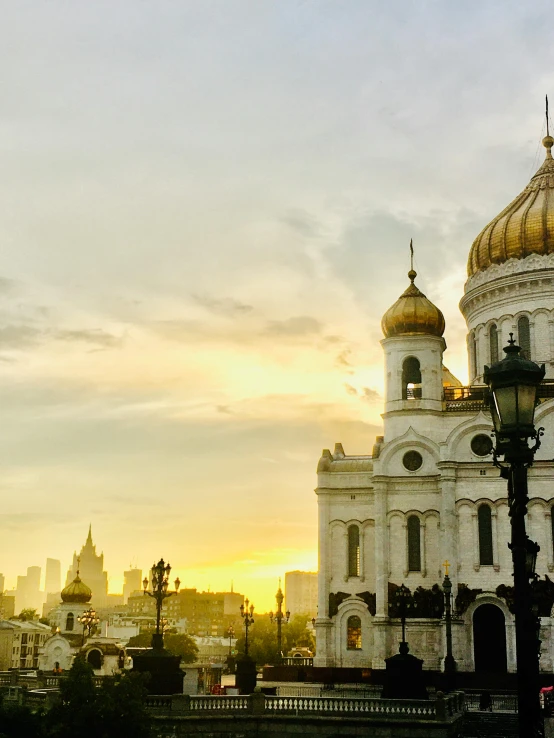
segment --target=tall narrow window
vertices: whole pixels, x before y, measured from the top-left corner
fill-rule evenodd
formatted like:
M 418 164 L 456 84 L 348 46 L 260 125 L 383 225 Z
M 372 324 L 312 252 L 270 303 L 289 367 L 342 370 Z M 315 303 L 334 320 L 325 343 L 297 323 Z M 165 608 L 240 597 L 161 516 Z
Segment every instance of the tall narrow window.
M 66 620 L 66 624 L 65 629 L 67 631 L 72 631 L 74 628 L 74 614 L 72 613 L 68 613 Z
M 552 507 L 550 511 L 551 513 L 551 521 L 552 535 L 553 545 L 554 543 L 554 507 Z M 553 546 L 553 556 L 554 554 L 554 544 Z
M 478 509 L 479 546 L 479 559 L 480 565 L 493 565 L 493 552 L 492 529 L 492 525 L 491 508 L 486 504 L 482 504 Z
M 408 549 L 408 571 L 421 571 L 421 556 L 420 533 L 420 518 L 414 515 L 408 518 L 407 525 Z
M 347 623 L 347 650 L 362 650 L 362 642 L 361 621 L 358 616 L 349 616 Z
M 351 525 L 348 529 L 348 576 L 354 576 L 356 577 L 360 575 L 360 544 L 359 529 L 357 525 Z
M 489 333 L 489 340 L 490 362 L 493 363 L 497 362 L 499 360 L 499 356 L 498 333 L 497 326 L 494 324 L 490 326 Z
M 406 400 L 419 399 L 422 397 L 422 393 L 420 363 L 418 359 L 414 357 L 409 357 L 404 360 L 402 375 L 402 397 Z
M 530 360 L 531 356 L 530 326 L 528 317 L 523 316 L 518 319 L 517 327 L 518 333 L 518 343 L 521 348 L 521 356 Z
M 471 352 L 472 374 L 472 381 L 477 377 L 478 371 L 477 369 L 478 365 L 477 342 L 475 334 L 472 334 L 471 339 Z

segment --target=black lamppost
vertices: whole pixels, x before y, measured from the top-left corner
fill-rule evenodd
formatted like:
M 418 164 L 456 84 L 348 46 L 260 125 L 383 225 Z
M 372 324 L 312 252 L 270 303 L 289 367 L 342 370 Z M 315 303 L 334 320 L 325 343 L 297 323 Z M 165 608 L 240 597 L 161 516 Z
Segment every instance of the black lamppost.
M 253 604 L 249 606 L 249 599 L 245 598 L 245 603 L 240 605 L 240 613 L 244 623 L 245 631 L 245 657 L 248 657 L 248 631 L 250 627 L 254 622 L 253 614 L 254 610 L 254 606 Z
M 399 612 L 401 621 L 402 633 L 402 640 L 399 646 L 399 653 L 404 655 L 409 653 L 409 647 L 405 635 L 405 628 L 407 612 L 412 607 L 412 599 L 410 590 L 403 584 L 395 592 L 394 596 Z
M 443 565 L 445 569 L 445 576 L 442 584 L 445 604 L 445 618 L 446 640 L 446 653 L 444 663 L 444 670 L 447 677 L 447 683 L 448 689 L 452 689 L 452 676 L 456 670 L 456 662 L 453 656 L 452 649 L 451 611 L 451 600 L 452 584 L 448 574 L 450 564 L 446 560 Z
M 151 570 L 152 580 L 152 592 L 148 591 L 149 580 L 146 576 L 143 581 L 144 594 L 154 598 L 156 603 L 156 631 L 152 637 L 152 649 L 163 649 L 163 626 L 161 629 L 161 611 L 164 600 L 172 595 L 177 594 L 180 586 L 180 582 L 179 578 L 175 578 L 175 591 L 168 590 L 171 567 L 168 562 L 167 566 L 162 558 L 157 564 L 154 564 Z
M 287 610 L 286 613 L 283 613 L 282 606 L 284 600 L 284 596 L 281 589 L 280 580 L 279 581 L 279 587 L 276 595 L 277 611 L 274 615 L 273 611 L 269 613 L 270 620 L 273 624 L 275 622 L 277 626 L 277 646 L 278 662 L 281 662 L 283 657 L 282 650 L 282 623 L 288 623 L 290 619 L 290 611 Z
M 79 623 L 83 626 L 82 645 L 84 645 L 85 641 L 85 632 L 88 638 L 92 635 L 100 621 L 95 610 L 91 607 L 90 607 L 80 615 L 77 619 Z
M 232 656 L 232 640 L 235 636 L 235 631 L 233 625 L 230 625 L 227 631 L 227 635 L 229 639 L 229 653 L 228 655 L 230 659 Z
M 508 499 L 511 522 L 511 541 L 508 545 L 512 553 L 514 584 L 514 600 L 518 691 L 519 738 L 529 738 L 544 735 L 539 700 L 539 650 L 537 634 L 537 617 L 532 609 L 530 580 L 535 578 L 534 569 L 539 546 L 528 538 L 525 525 L 528 499 L 527 470 L 533 463 L 534 454 L 540 445 L 540 438 L 544 432 L 542 428 L 536 430 L 534 424 L 534 414 L 537 401 L 537 389 L 545 374 L 545 367 L 522 357 L 511 333 L 509 344 L 504 350 L 506 357 L 485 369 L 484 378 L 489 389 L 490 405 L 497 445 L 493 451 L 495 464 L 500 467 L 502 477 L 508 480 Z M 534 445 L 530 447 L 528 441 L 534 439 Z M 498 460 L 504 456 L 504 465 Z

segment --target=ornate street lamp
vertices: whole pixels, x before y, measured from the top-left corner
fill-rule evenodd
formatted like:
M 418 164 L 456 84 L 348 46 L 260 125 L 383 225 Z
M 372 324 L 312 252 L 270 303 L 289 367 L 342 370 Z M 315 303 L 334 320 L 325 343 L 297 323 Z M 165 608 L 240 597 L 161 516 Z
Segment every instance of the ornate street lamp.
M 100 621 L 95 610 L 91 607 L 90 607 L 80 615 L 77 619 L 79 623 L 83 626 L 82 645 L 85 643 L 85 633 L 87 638 L 92 635 Z
M 442 586 L 444 595 L 445 609 L 446 650 L 444 665 L 444 669 L 446 676 L 447 686 L 449 690 L 453 688 L 453 675 L 456 670 L 456 662 L 453 656 L 452 647 L 451 614 L 451 600 L 452 584 L 448 573 L 450 564 L 447 560 L 442 564 L 445 570 L 445 574 Z
M 254 606 L 253 604 L 249 606 L 249 600 L 250 599 L 246 598 L 244 604 L 241 604 L 240 609 L 240 613 L 244 623 L 245 631 L 245 657 L 248 657 L 248 631 L 251 626 L 254 622 L 253 614 L 254 612 Z
M 410 590 L 403 584 L 394 592 L 394 600 L 397 607 L 398 608 L 401 621 L 402 635 L 402 640 L 399 646 L 399 653 L 404 655 L 409 653 L 409 647 L 407 641 L 406 643 L 405 630 L 406 618 L 408 610 L 411 609 L 413 603 Z
M 282 648 L 282 623 L 288 623 L 290 619 L 290 611 L 287 610 L 286 613 L 283 613 L 282 606 L 284 600 L 284 596 L 281 589 L 281 580 L 279 580 L 279 587 L 276 595 L 277 611 L 274 615 L 273 611 L 269 613 L 270 620 L 273 624 L 275 622 L 277 626 L 277 646 L 278 662 L 281 662 L 283 657 Z
M 168 590 L 169 584 L 169 577 L 171 570 L 171 565 L 165 563 L 162 557 L 158 563 L 153 565 L 151 570 L 152 592 L 148 591 L 149 580 L 146 576 L 143 581 L 144 594 L 154 598 L 156 605 L 156 631 L 152 637 L 152 649 L 163 649 L 163 627 L 161 627 L 161 611 L 164 600 L 172 595 L 177 594 L 180 586 L 180 582 L 179 578 L 175 578 L 175 591 Z
M 489 367 L 485 367 L 484 379 L 489 389 L 490 408 L 494 425 L 496 444 L 494 451 L 494 462 L 501 470 L 501 476 L 508 480 L 508 499 L 511 522 L 511 542 L 507 545 L 511 548 L 514 573 L 514 598 L 518 692 L 518 714 L 520 738 L 527 738 L 544 735 L 539 700 L 539 659 L 537 639 L 537 617 L 532 608 L 530 580 L 533 576 L 539 546 L 527 537 L 525 522 L 528 501 L 527 476 L 544 431 L 534 427 L 534 415 L 537 402 L 537 389 L 545 374 L 545 367 L 522 357 L 511 333 L 509 345 L 504 348 L 505 358 Z M 535 443 L 529 447 L 529 440 Z M 503 455 L 504 463 L 499 460 Z

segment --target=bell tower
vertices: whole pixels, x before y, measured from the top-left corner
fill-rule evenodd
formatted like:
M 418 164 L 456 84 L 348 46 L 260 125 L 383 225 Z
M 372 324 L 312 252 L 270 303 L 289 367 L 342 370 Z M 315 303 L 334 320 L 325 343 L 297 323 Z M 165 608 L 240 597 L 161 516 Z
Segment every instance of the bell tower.
M 413 248 L 412 251 L 412 265 L 408 274 L 410 285 L 399 298 L 387 311 L 383 317 L 381 325 L 385 337 L 381 342 L 385 356 L 385 417 L 390 413 L 402 412 L 405 417 L 405 412 L 442 411 L 442 374 L 443 370 L 442 359 L 446 344 L 443 336 L 445 325 L 443 313 L 415 286 L 416 273 L 413 268 Z

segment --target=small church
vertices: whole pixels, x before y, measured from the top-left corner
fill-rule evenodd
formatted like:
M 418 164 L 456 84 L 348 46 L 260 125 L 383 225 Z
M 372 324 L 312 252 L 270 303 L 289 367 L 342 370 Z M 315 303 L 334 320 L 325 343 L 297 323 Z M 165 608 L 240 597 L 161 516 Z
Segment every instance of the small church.
M 447 569 L 453 586 L 453 655 L 459 671 L 516 671 L 513 604 L 511 600 L 512 567 L 506 482 L 492 464 L 492 421 L 485 402 L 484 367 L 499 360 L 512 332 L 526 357 L 547 367 L 534 422 L 546 429 L 542 444 L 529 471 L 528 535 L 540 545 L 536 569 L 541 578 L 553 577 L 554 433 L 554 162 L 551 152 L 554 140 L 549 134 L 543 140 L 546 159 L 522 192 L 479 233 L 469 251 L 466 285 L 459 305 L 467 325 L 469 385 L 464 387 L 443 363 L 446 325 L 440 309 L 418 289 L 416 271 L 409 269 L 406 289 L 382 317 L 385 388 L 382 436 L 376 436 L 371 455 L 349 455 L 340 443 L 322 453 L 317 469 L 319 550 L 317 644 L 314 666 L 385 668 L 385 659 L 397 653 L 402 634 L 393 596 L 402 583 L 410 590 L 413 604 L 405 627 L 411 653 L 424 660 L 424 669 L 440 669 L 445 653 L 442 582 Z M 554 644 L 551 615 L 552 597 L 541 604 L 541 670 L 554 672 Z

